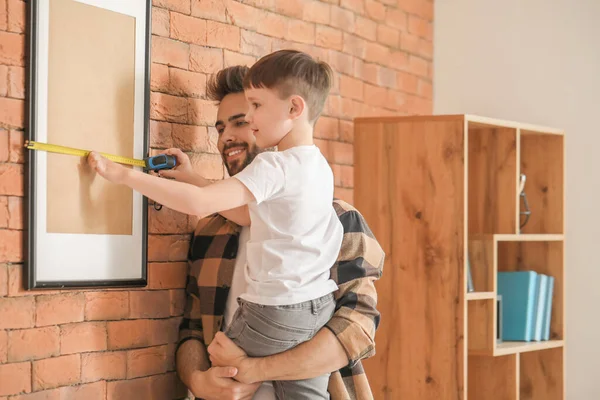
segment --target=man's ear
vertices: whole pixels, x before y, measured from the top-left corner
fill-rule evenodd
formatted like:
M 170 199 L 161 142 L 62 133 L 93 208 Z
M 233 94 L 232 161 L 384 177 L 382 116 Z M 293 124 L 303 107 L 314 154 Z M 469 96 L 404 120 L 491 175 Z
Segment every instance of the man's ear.
M 306 108 L 306 104 L 304 100 L 301 96 L 300 96 L 295 95 L 290 98 L 290 109 L 289 113 L 291 119 L 295 119 L 302 115 L 302 114 Z

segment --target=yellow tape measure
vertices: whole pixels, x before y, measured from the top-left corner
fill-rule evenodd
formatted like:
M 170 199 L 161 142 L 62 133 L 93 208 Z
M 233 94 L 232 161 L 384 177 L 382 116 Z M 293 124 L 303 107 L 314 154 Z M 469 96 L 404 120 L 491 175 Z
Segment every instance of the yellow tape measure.
M 87 157 L 91 151 L 52 144 L 30 141 L 25 141 L 25 147 L 31 150 L 39 150 L 54 153 L 83 157 Z M 99 152 L 97 153 L 112 161 L 123 164 L 141 167 L 146 167 L 147 165 L 146 160 L 132 158 L 116 155 Z

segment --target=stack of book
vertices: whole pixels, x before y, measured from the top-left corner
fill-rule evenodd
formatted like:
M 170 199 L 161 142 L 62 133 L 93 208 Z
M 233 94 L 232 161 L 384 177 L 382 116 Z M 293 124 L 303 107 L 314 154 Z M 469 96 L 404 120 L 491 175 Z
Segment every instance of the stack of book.
M 501 335 L 501 340 L 512 341 L 536 341 L 549 340 L 554 281 L 554 277 L 532 271 L 513 271 L 509 272 L 498 272 L 498 295 L 502 296 Z

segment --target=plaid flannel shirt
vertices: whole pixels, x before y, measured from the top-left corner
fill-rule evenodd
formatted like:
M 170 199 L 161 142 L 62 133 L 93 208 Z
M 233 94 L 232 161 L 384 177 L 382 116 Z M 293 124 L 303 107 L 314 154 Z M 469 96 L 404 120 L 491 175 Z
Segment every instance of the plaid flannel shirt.
M 347 366 L 331 374 L 328 389 L 332 400 L 372 399 L 373 395 L 360 360 L 375 355 L 374 337 L 381 316 L 376 308 L 377 298 L 374 282 L 382 276 L 385 255 L 361 214 L 349 204 L 335 199 L 333 205 L 343 226 L 344 234 L 339 257 L 331 270 L 331 277 L 340 288 L 334 293 L 337 305 L 333 317 L 326 325 L 337 337 L 347 354 L 349 361 Z M 191 243 L 189 255 L 189 269 L 186 287 L 186 303 L 183 320 L 180 326 L 178 347 L 186 341 L 192 339 L 199 340 L 208 346 L 222 326 L 226 301 L 232 281 L 241 227 L 217 214 L 199 220 Z

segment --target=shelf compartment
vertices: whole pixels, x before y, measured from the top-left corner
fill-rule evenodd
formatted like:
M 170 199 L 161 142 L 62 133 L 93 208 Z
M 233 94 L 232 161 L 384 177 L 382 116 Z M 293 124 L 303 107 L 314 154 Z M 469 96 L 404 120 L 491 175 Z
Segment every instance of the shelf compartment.
M 467 399 L 478 400 L 478 399 L 495 400 L 519 400 L 519 355 L 509 355 L 504 357 L 472 356 L 468 357 L 468 386 Z
M 489 291 L 491 292 L 473 292 L 467 293 L 466 298 L 466 300 L 470 301 L 481 300 L 493 299 L 496 297 L 495 296 L 494 292 Z
M 564 136 L 559 134 L 546 134 L 520 129 L 519 134 L 519 155 L 520 161 L 519 169 L 526 177 L 524 190 L 531 214 L 525 226 L 519 230 L 523 233 L 536 233 L 559 234 L 564 233 Z M 524 211 L 524 203 L 519 196 L 519 212 Z M 519 214 L 517 216 L 519 226 L 523 222 L 525 217 Z
M 518 159 L 517 154 L 517 128 L 495 125 L 491 125 L 474 121 L 467 121 L 468 151 L 468 228 L 469 234 L 517 233 L 514 218 L 518 214 L 517 193 Z
M 519 370 L 520 370 L 519 383 L 520 400 L 561 400 L 565 398 L 564 376 L 564 347 L 557 347 L 553 348 L 519 354 L 520 363 Z

